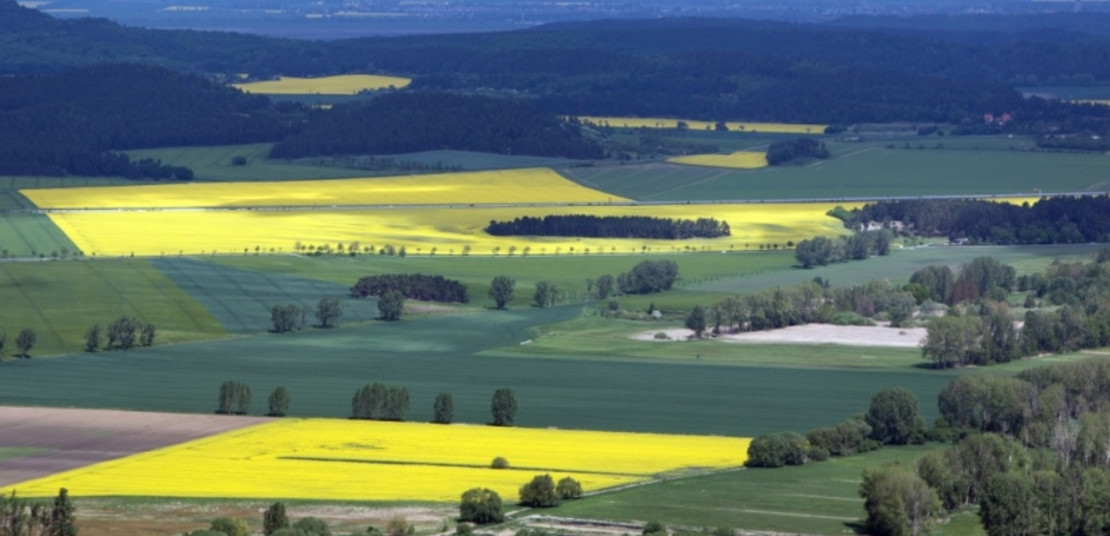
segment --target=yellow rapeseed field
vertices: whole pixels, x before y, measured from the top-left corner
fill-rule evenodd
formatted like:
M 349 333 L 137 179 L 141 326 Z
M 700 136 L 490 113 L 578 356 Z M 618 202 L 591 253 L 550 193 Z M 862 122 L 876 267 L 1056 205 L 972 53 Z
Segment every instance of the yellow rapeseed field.
M 249 93 L 268 94 L 310 94 L 333 95 L 353 95 L 365 90 L 385 89 L 390 87 L 401 88 L 408 86 L 411 82 L 410 78 L 374 75 L 339 75 L 316 78 L 281 77 L 277 80 L 273 80 L 232 84 L 232 86 Z
M 714 130 L 716 122 L 666 118 L 636 118 L 584 116 L 578 118 L 582 121 L 596 124 L 622 128 L 662 128 L 671 129 L 676 128 L 679 121 L 685 122 L 690 130 Z M 725 123 L 729 131 L 805 134 L 823 134 L 828 125 L 820 124 L 805 124 L 771 123 L 731 121 Z
M 668 162 L 680 164 L 739 169 L 756 169 L 768 166 L 765 152 L 738 151 L 730 154 L 703 154 L 669 158 Z
M 580 203 L 626 201 L 610 194 L 584 187 L 547 168 L 524 169 L 351 179 L 232 183 L 188 183 L 123 186 L 39 189 L 21 190 L 22 194 L 41 208 L 115 208 L 279 207 L 300 206 L 329 207 L 335 205 L 412 205 L 502 203 Z
M 836 203 L 754 203 L 746 204 L 708 204 L 584 206 L 448 207 L 406 207 L 353 210 L 162 210 L 51 212 L 49 216 L 87 256 L 161 255 L 260 252 L 295 252 L 295 245 L 336 248 L 339 243 L 349 249 L 353 241 L 362 247 L 404 246 L 408 254 L 460 255 L 466 247 L 472 255 L 509 254 L 553 255 L 645 252 L 755 250 L 822 235 L 829 236 L 846 233 L 840 221 L 825 215 Z M 714 239 L 667 240 L 602 239 L 563 237 L 494 237 L 482 230 L 492 220 L 509 220 L 526 215 L 538 217 L 551 214 L 632 215 L 692 219 L 710 217 L 728 222 L 733 236 Z M 850 209 L 857 205 L 840 203 Z
M 666 473 L 734 467 L 744 463 L 750 439 L 712 436 L 691 436 L 494 427 L 477 425 L 444 425 L 324 419 L 284 419 L 112 461 L 105 462 L 10 486 L 0 493 L 15 491 L 23 497 L 50 497 L 64 486 L 75 496 L 147 496 L 213 498 L 364 500 L 369 501 L 457 501 L 465 490 L 476 487 L 494 488 L 507 502 L 515 501 L 519 487 L 538 474 L 548 473 L 557 480 L 568 475 L 579 481 L 586 492 L 649 479 Z M 498 455 L 509 460 L 510 469 L 491 469 L 490 462 Z

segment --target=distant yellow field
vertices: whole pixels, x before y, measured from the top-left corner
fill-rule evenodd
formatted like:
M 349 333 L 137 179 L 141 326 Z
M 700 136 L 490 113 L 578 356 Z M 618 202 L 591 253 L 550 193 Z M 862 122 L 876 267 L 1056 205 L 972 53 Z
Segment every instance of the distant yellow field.
M 191 183 L 129 186 L 42 189 L 21 190 L 22 194 L 41 208 L 108 208 L 296 206 L 450 204 L 505 203 L 561 203 L 626 201 L 625 199 L 584 187 L 547 168 L 522 169 L 355 179 L 233 183 Z
M 390 87 L 401 88 L 408 86 L 411 82 L 409 78 L 374 75 L 340 75 L 316 78 L 281 77 L 277 80 L 273 80 L 232 84 L 232 86 L 249 93 L 284 95 L 291 94 L 352 95 L 364 90 L 372 90 L 385 89 Z
M 473 425 L 444 425 L 320 419 L 285 419 L 25 482 L 0 490 L 5 495 L 14 490 L 22 497 L 48 497 L 64 486 L 75 496 L 136 496 L 304 500 L 413 501 L 457 502 L 464 491 L 478 486 L 496 490 L 506 502 L 515 502 L 519 487 L 538 474 L 549 473 L 556 480 L 569 475 L 579 481 L 586 492 L 652 478 L 662 474 L 695 468 L 701 470 L 740 466 L 745 460 L 750 439 L 744 438 L 507 428 Z M 509 460 L 511 469 L 497 470 L 488 467 L 498 455 Z
M 580 120 L 600 125 L 624 128 L 660 128 L 671 129 L 676 128 L 679 121 L 685 122 L 690 130 L 714 130 L 716 123 L 714 122 L 667 118 L 629 118 L 615 117 L 581 116 Z M 828 125 L 816 124 L 765 123 L 757 122 L 744 122 L 730 121 L 725 123 L 729 131 L 807 134 L 822 134 Z
M 830 236 L 847 232 L 840 221 L 825 215 L 835 203 L 732 204 L 623 206 L 495 207 L 405 207 L 356 210 L 184 210 L 51 212 L 49 216 L 86 255 L 105 256 L 129 255 L 224 254 L 260 251 L 293 253 L 296 245 L 319 247 L 358 242 L 361 247 L 404 246 L 409 254 L 459 255 L 467 247 L 473 255 L 508 254 L 511 247 L 519 256 L 527 246 L 531 255 L 734 250 L 754 250 L 821 235 Z M 730 223 L 732 236 L 715 239 L 665 240 L 564 238 L 560 237 L 494 237 L 481 230 L 492 220 L 507 220 L 526 215 L 541 217 L 548 214 L 639 215 L 672 218 L 712 217 Z
M 668 162 L 680 164 L 739 169 L 756 169 L 768 166 L 765 152 L 738 151 L 730 154 L 703 154 L 669 158 Z

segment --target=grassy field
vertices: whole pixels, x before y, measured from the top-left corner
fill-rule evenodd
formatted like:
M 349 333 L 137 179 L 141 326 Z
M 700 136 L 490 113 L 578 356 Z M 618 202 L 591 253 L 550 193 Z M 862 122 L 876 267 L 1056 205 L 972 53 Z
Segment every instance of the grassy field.
M 121 315 L 129 315 L 156 325 L 158 343 L 185 341 L 223 336 L 224 332 L 212 315 L 145 260 L 122 260 L 109 262 L 72 260 L 53 262 L 0 262 L 0 301 L 10 306 L 0 309 L 0 327 L 9 335 L 4 354 L 13 353 L 15 334 L 24 327 L 35 329 L 38 341 L 31 353 L 35 357 L 83 350 L 85 330 L 96 322 L 105 327 Z
M 749 469 L 683 479 L 603 494 L 566 503 L 552 510 L 550 515 L 580 518 L 645 522 L 654 519 L 670 526 L 701 527 L 734 527 L 752 530 L 837 536 L 858 531 L 865 514 L 858 491 L 863 468 L 890 463 L 911 464 L 926 452 L 943 447 L 935 445 L 889 448 L 853 457 L 831 459 L 825 462 L 773 469 Z M 983 531 L 968 530 L 961 521 L 960 528 L 943 526 L 935 534 L 975 536 Z
M 1090 261 L 1106 245 L 1094 244 L 1069 245 L 1027 246 L 933 246 L 894 250 L 891 255 L 883 257 L 873 257 L 865 261 L 835 264 L 807 270 L 798 269 L 767 272 L 746 277 L 718 279 L 686 287 L 691 290 L 725 293 L 743 293 L 781 286 L 790 286 L 819 277 L 826 279 L 835 286 L 860 284 L 877 279 L 888 279 L 894 282 L 907 282 L 913 272 L 930 265 L 947 265 L 955 269 L 977 257 L 990 256 L 1004 263 L 1013 265 L 1019 274 L 1042 272 L 1053 260 L 1074 261 Z
M 1100 154 L 1045 153 L 985 148 L 1001 144 L 1017 145 L 1022 140 L 976 139 L 951 142 L 946 139 L 936 138 L 911 141 L 865 143 L 827 142 L 832 158 L 802 166 L 776 166 L 754 170 L 729 170 L 660 164 L 583 167 L 560 170 L 564 175 L 587 186 L 638 200 L 765 199 L 875 197 L 895 196 L 1029 194 L 1039 191 L 1053 192 L 1104 191 L 1110 189 L 1106 176 L 1110 168 L 1110 158 Z M 982 144 L 980 150 L 959 148 L 955 144 Z M 936 149 L 938 143 L 947 148 Z M 902 148 L 911 142 L 911 149 Z

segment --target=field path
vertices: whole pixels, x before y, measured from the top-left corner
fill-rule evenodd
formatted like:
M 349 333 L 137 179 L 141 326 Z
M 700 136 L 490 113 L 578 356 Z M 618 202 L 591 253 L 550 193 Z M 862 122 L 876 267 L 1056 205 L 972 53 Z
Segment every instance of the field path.
M 102 410 L 42 408 L 0 406 L 0 447 L 20 447 L 45 449 L 34 454 L 0 460 L 0 487 L 96 463 L 171 445 L 268 421 L 267 418 Z

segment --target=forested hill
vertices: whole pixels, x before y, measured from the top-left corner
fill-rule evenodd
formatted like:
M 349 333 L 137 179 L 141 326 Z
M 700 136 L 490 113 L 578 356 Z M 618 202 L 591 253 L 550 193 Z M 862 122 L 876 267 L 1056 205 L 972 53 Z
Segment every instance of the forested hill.
M 392 154 L 444 149 L 464 150 L 508 154 L 593 159 L 602 157 L 602 147 L 583 138 L 577 124 L 563 121 L 539 109 L 527 100 L 428 92 L 401 92 L 383 95 L 367 103 L 349 105 L 316 114 L 300 132 L 274 146 L 271 156 L 279 158 L 294 158 L 321 155 L 356 154 Z
M 71 174 L 90 175 L 111 174 L 128 175 L 132 173 L 120 160 L 107 154 L 108 150 L 187 145 L 208 145 L 274 141 L 290 132 L 290 126 L 265 97 L 247 95 L 200 77 L 155 67 L 135 65 L 105 65 L 74 70 L 59 74 L 0 77 L 0 174 Z

